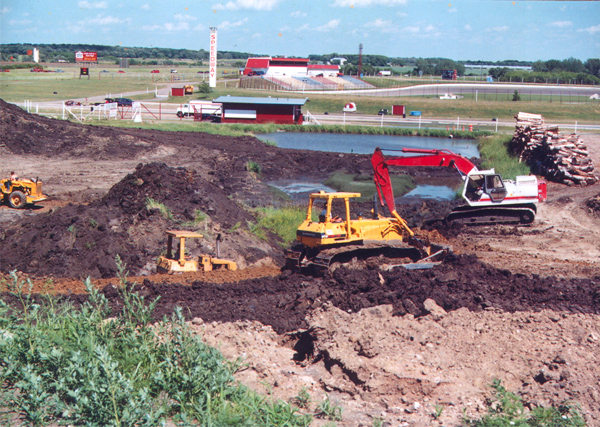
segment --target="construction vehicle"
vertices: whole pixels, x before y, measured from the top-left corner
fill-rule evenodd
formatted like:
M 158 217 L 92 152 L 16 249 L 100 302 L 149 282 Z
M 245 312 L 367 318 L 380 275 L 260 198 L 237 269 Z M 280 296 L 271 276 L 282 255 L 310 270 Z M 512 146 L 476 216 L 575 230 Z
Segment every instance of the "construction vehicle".
M 191 85 L 185 85 L 184 87 L 184 91 L 185 95 L 188 95 L 193 94 L 193 86 Z
M 534 219 L 537 212 L 536 202 L 546 201 L 547 194 L 545 181 L 539 180 L 534 176 L 517 176 L 515 181 L 511 180 L 503 180 L 501 176 L 492 169 L 488 170 L 479 170 L 469 159 L 448 150 L 402 149 L 403 153 L 417 155 L 401 157 L 384 157 L 380 147 L 376 148 L 371 160 L 374 171 L 374 179 L 382 206 L 386 203 L 390 211 L 395 211 L 394 197 L 389 174 L 389 166 L 420 166 L 455 167 L 464 181 L 462 196 L 466 203 L 452 210 L 446 217 L 446 221 L 467 224 L 482 224 L 513 223 L 530 224 Z
M 36 178 L 35 180 L 29 179 L 4 179 L 0 180 L 0 202 L 7 202 L 10 207 L 17 209 L 24 209 L 29 204 L 33 204 L 47 199 L 48 197 L 42 193 L 42 181 Z
M 186 272 L 204 271 L 206 272 L 220 269 L 233 270 L 237 270 L 237 266 L 235 262 L 216 258 L 208 254 L 202 254 L 196 259 L 186 256 L 185 251 L 185 238 L 203 238 L 203 235 L 198 233 L 184 230 L 167 230 L 166 234 L 168 238 L 167 247 L 167 255 L 159 257 L 157 264 L 157 271 L 161 273 Z M 219 243 L 221 239 L 220 235 L 217 236 L 217 256 L 219 256 Z M 174 252 L 174 239 L 178 239 L 178 244 Z
M 350 199 L 359 198 L 362 194 L 347 192 L 322 192 L 310 194 L 306 217 L 297 230 L 296 237 L 298 244 L 285 251 L 286 267 L 296 270 L 307 270 L 319 273 L 338 265 L 360 260 L 366 262 L 370 259 L 380 264 L 404 264 L 420 262 L 422 267 L 430 267 L 432 262 L 439 261 L 446 255 L 448 248 L 426 244 L 420 241 L 404 220 L 394 211 L 390 219 L 379 215 L 376 203 L 372 212 L 372 218 L 365 218 L 360 214 L 356 215 L 355 219 L 351 219 Z M 342 210 L 346 218 L 332 217 L 332 204 L 337 201 L 343 202 Z M 313 212 L 321 208 L 323 209 L 317 220 Z

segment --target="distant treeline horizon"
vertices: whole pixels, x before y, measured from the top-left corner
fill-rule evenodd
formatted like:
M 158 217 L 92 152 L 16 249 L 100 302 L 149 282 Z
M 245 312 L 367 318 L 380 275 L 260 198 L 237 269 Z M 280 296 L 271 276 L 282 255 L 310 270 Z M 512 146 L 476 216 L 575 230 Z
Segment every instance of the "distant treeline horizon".
M 33 57 L 27 53 L 35 48 L 39 49 L 40 62 L 75 62 L 75 53 L 79 51 L 88 51 L 97 52 L 99 61 L 117 61 L 121 58 L 127 58 L 130 65 L 183 65 L 182 61 L 194 61 L 193 65 L 203 65 L 209 58 L 209 51 L 202 49 L 198 50 L 151 47 L 133 47 L 81 44 L 46 44 L 14 43 L 0 45 L 0 61 L 33 62 Z M 591 58 L 584 61 L 574 58 L 526 61 L 508 59 L 499 61 L 475 60 L 456 60 L 445 58 L 390 57 L 383 55 L 375 55 L 363 54 L 361 67 L 366 74 L 381 69 L 391 69 L 395 67 L 413 67 L 412 73 L 439 74 L 441 69 L 456 69 L 459 76 L 465 74 L 465 64 L 490 66 L 498 70 L 492 74 L 502 73 L 504 67 L 531 67 L 534 72 L 546 72 L 553 73 L 562 72 L 590 74 L 600 78 L 600 58 Z M 329 63 L 341 65 L 343 71 L 354 71 L 358 69 L 359 57 L 357 53 L 348 54 L 333 53 L 318 55 L 307 55 L 311 63 Z M 218 51 L 217 60 L 233 60 L 232 66 L 243 67 L 247 58 L 271 55 L 231 51 Z

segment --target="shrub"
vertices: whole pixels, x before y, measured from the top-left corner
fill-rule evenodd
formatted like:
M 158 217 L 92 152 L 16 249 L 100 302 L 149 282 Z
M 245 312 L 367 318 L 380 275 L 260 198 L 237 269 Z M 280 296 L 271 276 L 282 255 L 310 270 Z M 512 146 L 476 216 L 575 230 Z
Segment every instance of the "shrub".
M 173 220 L 173 218 L 172 214 L 167 206 L 160 202 L 153 199 L 147 196 L 146 201 L 146 208 L 147 210 L 158 209 L 160 213 L 164 218 Z
M 515 394 L 508 391 L 501 385 L 501 381 L 496 379 L 491 386 L 495 391 L 495 400 L 489 403 L 488 414 L 479 420 L 472 420 L 466 417 L 463 421 L 467 427 L 585 427 L 586 423 L 580 416 L 574 406 L 569 404 L 560 405 L 558 408 L 546 408 L 536 407 L 531 412 L 526 414 L 521 398 Z
M 233 376 L 239 364 L 227 362 L 217 350 L 206 345 L 187 326 L 181 308 L 177 307 L 171 318 L 152 324 L 152 312 L 157 300 L 150 302 L 134 291 L 135 285 L 126 285 L 126 267 L 117 259 L 121 280 L 121 311 L 114 314 L 105 296 L 93 287 L 88 278 L 85 283 L 90 298 L 76 310 L 70 303 L 59 304 L 52 297 L 35 298 L 30 294 L 32 282 L 19 280 L 15 272 L 11 273 L 11 283 L 6 286 L 19 300 L 19 304 L 10 307 L 0 299 L 0 380 L 4 386 L 0 390 L 0 424 L 8 425 L 19 417 L 23 425 L 45 425 L 49 423 L 64 425 L 129 426 L 149 426 L 164 425 L 170 418 L 178 425 L 232 425 L 307 426 L 311 420 L 309 416 L 299 414 L 296 409 L 282 402 L 272 402 L 234 381 Z

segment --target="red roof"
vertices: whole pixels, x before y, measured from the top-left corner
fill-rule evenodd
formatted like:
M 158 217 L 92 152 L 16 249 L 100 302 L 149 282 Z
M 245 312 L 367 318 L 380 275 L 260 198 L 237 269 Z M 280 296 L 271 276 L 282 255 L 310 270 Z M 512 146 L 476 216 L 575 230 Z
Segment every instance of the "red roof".
M 246 66 L 248 68 L 268 68 L 270 59 L 272 59 L 269 57 L 257 57 L 253 58 L 248 58 Z

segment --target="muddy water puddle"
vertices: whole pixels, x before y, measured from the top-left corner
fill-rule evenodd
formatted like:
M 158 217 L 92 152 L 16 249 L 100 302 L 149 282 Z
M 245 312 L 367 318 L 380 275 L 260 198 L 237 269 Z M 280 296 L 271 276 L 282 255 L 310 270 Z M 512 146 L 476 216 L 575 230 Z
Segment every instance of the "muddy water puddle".
M 292 132 L 278 132 L 276 133 L 256 135 L 259 139 L 273 143 L 282 148 L 301 149 L 344 153 L 367 154 L 373 153 L 376 147 L 391 150 L 399 150 L 403 148 L 436 149 L 446 149 L 469 158 L 480 156 L 475 140 L 426 137 L 379 135 L 331 134 L 322 133 Z M 288 194 L 293 201 L 306 200 L 310 193 L 321 191 L 331 192 L 335 190 L 314 179 L 307 178 L 298 180 L 280 180 L 267 183 Z M 432 182 L 417 182 L 417 187 L 402 197 L 406 200 L 412 198 L 450 200 L 454 198 L 459 185 L 445 185 L 448 183 Z M 391 151 L 385 154 L 396 156 L 401 155 L 399 151 Z

